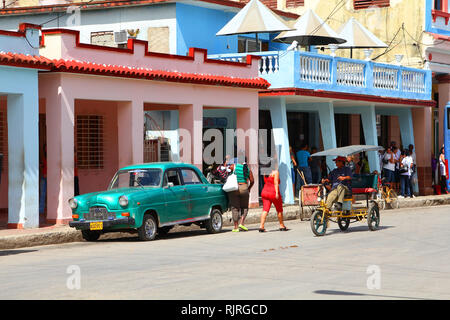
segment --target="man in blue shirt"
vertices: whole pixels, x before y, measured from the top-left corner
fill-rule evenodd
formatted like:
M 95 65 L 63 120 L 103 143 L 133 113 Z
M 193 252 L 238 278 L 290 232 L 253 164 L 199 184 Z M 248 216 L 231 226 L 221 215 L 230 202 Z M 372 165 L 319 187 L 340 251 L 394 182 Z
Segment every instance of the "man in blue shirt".
M 346 159 L 345 157 L 340 156 L 333 160 L 336 162 L 337 169 L 332 170 L 327 179 L 323 179 L 322 183 L 330 182 L 331 186 L 331 191 L 327 194 L 326 207 L 330 210 L 332 206 L 335 202 L 337 205 L 337 211 L 342 211 L 342 204 L 344 200 L 346 193 L 350 193 L 351 189 L 351 185 L 352 173 L 351 169 L 345 165 Z
M 312 177 L 311 168 L 309 167 L 309 163 L 311 159 L 311 156 L 307 149 L 308 149 L 308 145 L 306 144 L 302 144 L 301 149 L 296 153 L 297 159 L 298 168 L 303 174 L 306 181 L 306 184 L 310 184 L 312 181 Z M 302 178 L 298 177 L 297 181 L 299 181 L 298 186 L 299 190 L 301 186 L 305 184 Z

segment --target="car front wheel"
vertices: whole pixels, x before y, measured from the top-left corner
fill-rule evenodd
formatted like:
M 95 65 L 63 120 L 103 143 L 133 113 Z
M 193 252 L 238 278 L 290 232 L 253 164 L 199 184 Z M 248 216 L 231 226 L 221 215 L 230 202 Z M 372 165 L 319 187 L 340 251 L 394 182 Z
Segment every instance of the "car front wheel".
M 157 234 L 158 227 L 156 219 L 153 215 L 145 214 L 143 220 L 142 225 L 138 229 L 139 240 L 148 241 L 154 240 Z
M 210 219 L 207 220 L 205 224 L 207 232 L 210 233 L 217 233 L 221 231 L 222 229 L 223 222 L 222 217 L 222 213 L 220 209 L 214 208 L 211 213 L 210 215 Z

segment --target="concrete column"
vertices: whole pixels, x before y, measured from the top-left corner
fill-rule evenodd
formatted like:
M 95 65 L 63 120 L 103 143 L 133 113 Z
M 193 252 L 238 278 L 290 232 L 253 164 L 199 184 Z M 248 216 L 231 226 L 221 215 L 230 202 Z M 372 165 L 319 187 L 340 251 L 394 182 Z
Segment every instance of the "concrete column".
M 280 174 L 280 192 L 285 203 L 294 204 L 294 197 L 292 185 L 291 166 L 289 147 L 287 120 L 285 97 L 275 100 L 271 100 L 272 102 L 269 106 L 272 124 L 274 140 L 278 159 L 278 170 Z
M 375 106 L 371 105 L 361 108 L 360 109 L 364 135 L 366 144 L 369 145 L 378 145 L 377 131 L 376 124 Z M 381 172 L 380 164 L 379 159 L 378 152 L 368 152 L 369 167 L 371 168 L 371 171 L 378 170 L 376 171 Z
M 250 198 L 249 202 L 250 207 L 259 207 L 258 183 L 259 177 L 258 170 L 259 172 L 258 159 L 258 138 L 259 116 L 258 102 L 256 97 L 256 101 L 254 106 L 248 108 L 236 109 L 236 120 L 237 152 L 237 156 L 240 157 L 240 151 L 245 150 L 245 154 L 247 158 L 247 162 L 253 174 L 254 180 L 254 185 L 250 192 Z
M 442 81 L 438 84 L 439 102 L 439 139 L 439 149 L 443 146 L 444 142 L 444 135 L 445 137 L 444 128 L 445 107 L 450 101 L 450 80 L 440 80 Z M 436 150 L 437 156 L 438 156 L 440 150 Z
M 203 105 L 196 103 L 198 104 L 180 106 L 179 111 L 179 135 L 181 140 L 180 147 L 180 155 L 181 161 L 196 165 L 202 171 L 203 142 L 202 140 L 203 118 Z
M 68 204 L 68 200 L 74 196 L 74 123 L 75 119 L 74 115 L 75 103 L 74 97 L 67 90 L 65 92 L 59 81 L 52 85 L 48 84 L 45 97 L 46 101 L 47 144 L 47 221 L 51 223 L 66 223 L 71 220 L 71 210 Z
M 324 150 L 338 147 L 337 146 L 336 141 L 336 134 L 334 116 L 334 107 L 332 101 L 327 103 L 320 103 L 315 105 L 318 111 L 319 115 L 322 137 Z M 328 167 L 332 170 L 336 167 L 333 159 L 336 157 L 327 157 L 327 163 Z
M 144 130 L 144 106 L 143 101 L 139 100 L 133 100 L 135 101 L 120 102 L 116 103 L 118 108 L 117 113 L 118 135 L 118 164 L 119 168 L 126 166 L 143 162 L 143 152 Z
M 8 226 L 10 228 L 39 228 L 39 159 L 38 100 L 37 79 L 36 80 L 36 87 L 23 94 L 8 95 L 7 100 L 8 136 Z

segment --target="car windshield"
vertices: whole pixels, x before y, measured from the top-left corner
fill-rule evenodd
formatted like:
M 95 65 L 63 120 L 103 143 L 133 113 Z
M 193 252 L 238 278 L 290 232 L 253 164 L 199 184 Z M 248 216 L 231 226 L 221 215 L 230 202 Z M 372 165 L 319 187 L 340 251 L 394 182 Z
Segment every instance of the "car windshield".
M 159 187 L 161 180 L 161 169 L 133 169 L 131 170 L 122 170 L 118 171 L 112 180 L 109 189 L 113 189 L 135 187 Z

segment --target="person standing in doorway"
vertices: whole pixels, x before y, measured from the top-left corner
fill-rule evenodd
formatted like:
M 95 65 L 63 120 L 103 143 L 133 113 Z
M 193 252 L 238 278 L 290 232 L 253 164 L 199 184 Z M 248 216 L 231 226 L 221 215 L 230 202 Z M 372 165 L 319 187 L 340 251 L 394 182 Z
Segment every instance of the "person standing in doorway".
M 303 179 L 299 174 L 297 178 L 298 180 L 297 187 L 298 185 L 298 191 L 305 183 L 310 185 L 312 178 L 311 170 L 309 166 L 309 162 L 311 161 L 311 157 L 309 152 L 308 151 L 308 146 L 305 142 L 301 146 L 300 150 L 296 153 L 298 163 L 298 167 L 299 171 L 303 173 L 303 178 L 304 176 L 305 182 Z
M 441 188 L 441 194 L 446 194 L 448 193 L 447 186 L 447 172 L 445 162 L 445 150 L 443 146 L 440 151 L 439 162 L 439 166 L 440 180 L 439 180 Z
M 229 193 L 229 200 L 233 218 L 234 226 L 233 232 L 239 232 L 241 228 L 241 230 L 248 231 L 248 228 L 244 224 L 244 222 L 248 212 L 249 202 L 249 194 L 252 187 L 254 183 L 254 179 L 253 175 L 246 162 L 242 163 L 244 164 L 238 163 L 231 165 L 230 169 L 236 173 L 239 189 L 235 191 Z
M 263 203 L 263 211 L 261 217 L 261 221 L 260 225 L 259 232 L 265 232 L 266 230 L 264 226 L 267 216 L 270 210 L 271 205 L 274 204 L 277 213 L 278 219 L 280 225 L 279 230 L 282 231 L 286 231 L 288 230 L 284 224 L 283 217 L 283 206 L 282 199 L 279 188 L 280 183 L 279 172 L 275 169 L 268 176 L 264 176 L 264 187 L 261 194 L 262 199 Z
M 47 178 L 47 151 L 46 144 L 44 144 L 42 149 L 42 153 L 39 165 L 40 171 L 39 199 L 39 214 L 44 214 L 45 209 L 46 205 L 46 200 Z

